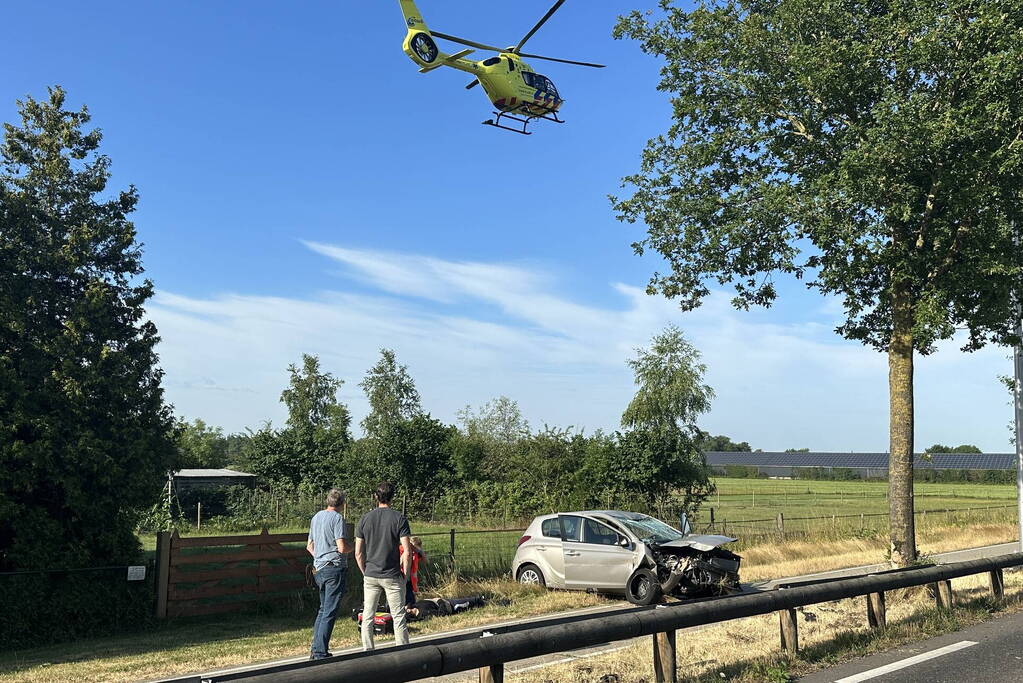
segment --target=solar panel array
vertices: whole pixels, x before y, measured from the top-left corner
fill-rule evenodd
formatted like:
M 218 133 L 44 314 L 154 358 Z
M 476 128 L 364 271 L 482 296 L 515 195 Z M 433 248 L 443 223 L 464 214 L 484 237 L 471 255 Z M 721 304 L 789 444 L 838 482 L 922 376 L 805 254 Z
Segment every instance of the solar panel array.
M 768 452 L 751 453 L 747 452 L 707 452 L 707 464 L 714 466 L 737 465 L 760 467 L 812 467 L 866 469 L 888 468 L 889 453 L 840 453 L 822 452 L 800 453 Z M 1015 454 L 1004 453 L 1000 454 L 931 454 L 927 456 L 917 455 L 914 459 L 914 467 L 922 469 L 1008 470 L 1015 470 Z

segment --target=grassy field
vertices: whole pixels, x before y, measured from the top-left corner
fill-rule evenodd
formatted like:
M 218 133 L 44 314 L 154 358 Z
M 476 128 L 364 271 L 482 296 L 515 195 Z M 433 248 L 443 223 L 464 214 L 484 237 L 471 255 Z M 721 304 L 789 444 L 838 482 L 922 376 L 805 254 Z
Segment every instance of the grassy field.
M 709 519 L 709 508 L 715 509 L 715 519 L 742 520 L 773 516 L 780 512 L 789 518 L 880 513 L 887 512 L 887 482 L 748 479 L 714 478 L 717 492 L 707 500 L 701 519 Z M 1015 487 L 1006 485 L 915 483 L 916 507 L 917 511 L 1014 504 L 1016 497 Z

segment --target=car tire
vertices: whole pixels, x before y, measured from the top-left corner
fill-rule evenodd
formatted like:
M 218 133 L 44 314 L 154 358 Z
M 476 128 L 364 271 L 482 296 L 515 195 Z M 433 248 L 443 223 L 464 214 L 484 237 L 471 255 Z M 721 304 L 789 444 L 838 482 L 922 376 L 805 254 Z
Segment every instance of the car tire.
M 522 584 L 527 585 L 537 585 L 541 587 L 546 587 L 545 579 L 541 570 L 535 564 L 524 564 L 519 569 L 517 573 L 517 581 Z
M 648 568 L 642 567 L 635 570 L 628 580 L 626 586 L 626 597 L 630 603 L 642 606 L 648 606 L 660 601 L 662 594 L 661 588 L 656 573 Z

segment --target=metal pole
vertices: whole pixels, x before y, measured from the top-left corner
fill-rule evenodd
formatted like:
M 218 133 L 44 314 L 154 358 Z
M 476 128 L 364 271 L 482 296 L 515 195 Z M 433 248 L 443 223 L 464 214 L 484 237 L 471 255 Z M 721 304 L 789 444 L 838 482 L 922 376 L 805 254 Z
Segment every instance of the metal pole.
M 1020 532 L 1020 549 L 1023 553 L 1023 349 L 1018 342 L 1014 348 L 1014 379 L 1015 433 L 1017 498 Z M 1018 302 L 1015 314 L 1015 334 L 1023 340 L 1023 313 Z
M 1015 433 L 1018 519 L 1020 529 L 1020 549 L 1023 553 L 1023 346 L 1023 294 L 1017 291 L 1014 314 L 1015 332 L 1019 340 L 1014 347 L 1014 387 Z M 1014 256 L 1018 256 L 1020 245 L 1019 233 L 1015 221 L 1013 221 L 1012 228 L 1015 252 Z

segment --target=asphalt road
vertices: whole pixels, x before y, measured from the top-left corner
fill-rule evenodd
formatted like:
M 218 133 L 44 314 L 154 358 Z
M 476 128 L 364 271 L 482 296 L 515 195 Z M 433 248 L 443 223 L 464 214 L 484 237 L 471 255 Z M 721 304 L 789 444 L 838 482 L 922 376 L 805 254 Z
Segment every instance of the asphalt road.
M 884 653 L 852 661 L 799 679 L 800 683 L 859 683 L 864 680 L 873 683 L 1009 683 L 1023 680 L 1023 612 L 1000 617 L 957 632 L 906 645 Z

